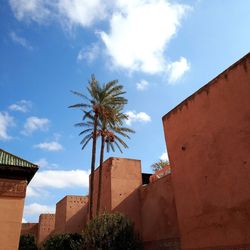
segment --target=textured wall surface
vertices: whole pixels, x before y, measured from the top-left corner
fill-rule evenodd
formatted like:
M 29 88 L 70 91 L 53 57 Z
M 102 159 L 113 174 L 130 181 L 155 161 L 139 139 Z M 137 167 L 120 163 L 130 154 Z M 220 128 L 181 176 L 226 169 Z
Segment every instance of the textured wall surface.
M 142 236 L 143 241 L 148 242 L 147 244 L 156 244 L 157 241 L 159 245 L 168 245 L 174 241 L 179 238 L 179 231 L 175 203 L 174 193 L 172 185 L 171 175 L 167 175 L 153 182 L 146 186 L 140 187 L 141 205 Z
M 86 209 L 88 201 L 88 197 L 82 196 L 77 196 L 71 195 L 73 196 L 66 196 L 56 204 L 56 208 L 55 229 L 55 233 L 65 233 L 76 232 L 81 233 L 85 224 L 86 224 L 86 213 L 83 211 L 86 210 Z
M 37 243 L 39 247 L 40 247 L 45 240 L 54 232 L 55 226 L 55 214 L 41 214 L 39 217 L 38 235 L 37 239 Z
M 250 134 L 250 54 L 248 54 L 174 109 L 163 117 L 164 131 L 172 169 L 172 176 L 182 245 L 183 249 L 191 249 L 221 247 L 227 247 L 234 246 L 250 244 Z
M 19 240 L 21 229 L 21 225 L 24 203 L 24 201 L 26 190 L 27 181 L 20 180 L 0 179 L 0 238 L 0 249 L 9 250 L 14 250 L 18 248 Z
M 21 234 L 22 235 L 26 235 L 30 234 L 34 236 L 35 236 L 36 240 L 37 239 L 38 229 L 38 223 L 22 223 Z
M 100 211 L 102 212 L 107 211 L 111 211 L 111 169 L 112 159 L 114 158 L 109 158 L 103 163 L 102 172 L 102 183 L 101 194 Z M 99 169 L 98 167 L 95 171 L 94 178 L 94 184 L 93 203 L 93 214 L 96 214 L 97 204 L 98 185 L 99 181 Z

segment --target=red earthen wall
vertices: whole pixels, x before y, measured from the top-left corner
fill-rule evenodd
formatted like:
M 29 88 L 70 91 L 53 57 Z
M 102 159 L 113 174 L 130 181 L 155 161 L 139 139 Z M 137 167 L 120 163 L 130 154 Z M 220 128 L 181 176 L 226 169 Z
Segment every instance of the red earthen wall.
M 24 198 L 25 200 L 27 181 L 25 180 L 16 180 L 0 178 L 0 237 L 0 249 L 9 250 L 17 249 L 18 247 L 21 229 L 24 204 Z
M 80 196 L 66 196 L 67 198 L 66 217 L 66 227 L 64 232 L 68 232 L 75 233 L 73 232 L 81 233 L 83 229 L 86 224 L 87 215 L 88 197 Z
M 179 231 L 175 203 L 174 193 L 172 185 L 171 175 L 167 175 L 147 185 L 140 188 L 141 204 L 142 237 L 142 239 L 144 242 L 146 249 L 174 249 L 179 246 Z
M 55 233 L 64 233 L 66 228 L 66 212 L 67 200 L 67 196 L 64 197 L 64 198 L 59 201 L 56 205 L 55 223 Z
M 81 233 L 86 223 L 87 215 L 86 215 L 88 208 L 88 197 L 82 196 L 66 196 L 56 204 L 56 208 L 55 229 L 55 233 L 67 233 L 74 232 Z
M 50 235 L 54 232 L 55 226 L 55 214 L 41 214 L 39 217 L 38 235 L 37 242 L 37 244 L 40 248 L 42 246 L 43 242 L 47 240 Z
M 109 158 L 103 163 L 102 172 L 102 186 L 101 197 L 100 208 L 100 212 L 111 211 L 111 169 L 112 159 L 114 158 Z M 93 214 L 96 214 L 97 204 L 98 185 L 99 181 L 99 169 L 98 167 L 95 171 L 94 176 L 94 185 L 93 204 Z
M 112 211 L 118 211 L 123 213 L 129 217 L 135 224 L 135 229 L 139 232 L 141 232 L 141 228 L 140 199 L 139 187 L 142 185 L 141 162 L 140 160 L 129 159 L 121 158 L 113 158 L 111 168 L 111 207 Z
M 22 235 L 27 235 L 29 234 L 34 236 L 35 238 L 36 239 L 37 239 L 38 231 L 38 223 L 22 223 L 21 234 Z
M 172 170 L 172 174 L 181 239 L 183 249 L 213 248 L 223 246 L 228 247 L 242 245 L 250 245 L 250 116 L 250 53 L 248 55 L 232 66 L 204 87 L 163 117 L 164 131 Z

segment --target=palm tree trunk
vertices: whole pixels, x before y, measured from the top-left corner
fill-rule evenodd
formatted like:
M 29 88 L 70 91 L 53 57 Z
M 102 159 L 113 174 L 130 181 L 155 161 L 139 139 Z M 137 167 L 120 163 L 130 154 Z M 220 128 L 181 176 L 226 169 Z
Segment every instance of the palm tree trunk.
M 91 169 L 90 187 L 89 204 L 89 219 L 91 220 L 93 217 L 93 200 L 94 182 L 94 175 L 95 167 L 96 149 L 96 139 L 97 128 L 98 114 L 96 111 L 94 118 L 94 122 L 93 137 L 92 152 Z
M 97 206 L 97 215 L 99 214 L 100 210 L 101 193 L 102 187 L 102 167 L 104 156 L 104 152 L 105 140 L 105 136 L 103 135 L 102 134 L 101 143 L 100 159 L 99 170 L 99 178 L 98 189 Z

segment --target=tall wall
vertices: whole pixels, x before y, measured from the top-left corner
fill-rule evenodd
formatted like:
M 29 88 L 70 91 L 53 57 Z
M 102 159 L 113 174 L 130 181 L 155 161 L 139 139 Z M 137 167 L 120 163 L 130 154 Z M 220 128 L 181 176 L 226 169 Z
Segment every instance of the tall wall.
M 40 248 L 45 240 L 46 241 L 50 235 L 54 232 L 55 226 L 55 214 L 41 214 L 39 217 L 38 233 L 37 240 L 37 244 Z
M 107 211 L 111 211 L 111 167 L 113 159 L 114 158 L 109 158 L 103 163 L 102 172 L 102 185 L 101 190 L 102 190 L 101 194 L 100 211 L 103 212 Z M 95 171 L 94 176 L 94 184 L 93 203 L 93 214 L 96 214 L 97 204 L 98 189 L 99 177 L 99 169 L 98 167 Z
M 21 180 L 17 180 L 5 179 L 1 178 L 0 181 L 0 240 L 0 249 L 9 250 L 13 250 L 18 248 L 19 239 L 21 230 L 21 224 L 24 204 L 24 200 L 26 192 L 27 181 Z
M 102 190 L 100 212 L 106 211 L 108 212 L 113 211 L 117 211 L 122 212 L 131 218 L 135 223 L 135 228 L 139 231 L 141 226 L 140 211 L 140 201 L 139 192 L 138 188 L 142 185 L 141 164 L 139 160 L 130 159 L 122 158 L 109 158 L 104 162 L 103 167 Z M 98 184 L 98 178 L 99 168 L 95 171 L 94 186 L 94 215 L 96 211 L 96 207 Z
M 111 207 L 112 211 L 118 211 L 123 213 L 129 217 L 135 224 L 135 229 L 140 232 L 141 230 L 140 201 L 140 197 L 139 188 L 142 184 L 141 164 L 140 160 L 129 159 L 123 158 L 113 158 L 111 169 Z
M 36 223 L 23 223 L 22 226 L 21 231 L 21 235 L 26 235 L 30 234 L 34 236 L 37 241 L 38 229 L 38 225 L 40 224 Z
M 231 250 L 234 245 L 239 250 L 239 246 L 246 245 L 250 246 L 250 155 L 250 54 L 248 54 L 170 112 L 163 117 L 164 132 L 170 158 L 177 211 L 182 245 L 182 249 L 211 249 L 221 247 Z
M 142 239 L 144 242 L 145 249 L 168 249 L 170 250 L 179 249 L 179 243 L 180 239 L 178 223 L 175 203 L 174 192 L 173 188 L 172 183 L 171 175 L 169 174 L 147 185 L 140 188 L 141 206 L 142 235 Z
M 66 196 L 56 204 L 55 230 L 55 233 L 67 233 L 74 232 L 81 233 L 87 221 L 87 213 L 88 197 L 80 196 L 76 196 L 70 195 L 72 196 Z
M 118 211 L 123 213 L 129 217 L 135 224 L 135 228 L 142 238 L 147 249 L 154 249 L 156 245 L 165 249 L 178 249 L 179 245 L 179 235 L 178 224 L 175 205 L 174 194 L 171 179 L 171 175 L 169 175 L 157 180 L 150 184 L 142 186 L 141 162 L 139 160 L 120 158 L 110 158 L 103 164 L 103 196 L 104 198 L 101 203 L 101 211 Z M 95 170 L 95 188 L 97 191 L 98 175 L 97 177 L 99 169 Z M 94 206 L 96 206 L 96 195 L 94 198 Z

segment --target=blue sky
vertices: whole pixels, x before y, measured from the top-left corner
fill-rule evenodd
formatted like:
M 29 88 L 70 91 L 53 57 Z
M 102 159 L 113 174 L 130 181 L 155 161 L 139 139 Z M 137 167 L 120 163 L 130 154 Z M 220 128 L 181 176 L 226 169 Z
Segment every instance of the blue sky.
M 163 0 L 112 0 L 108 1 L 94 0 L 90 1 L 84 0 L 2 0 L 0 7 L 0 91 L 1 95 L 0 108 L 0 148 L 10 152 L 39 165 L 40 169 L 28 187 L 24 216 L 25 221 L 37 221 L 40 212 L 53 212 L 56 202 L 68 194 L 83 195 L 87 194 L 91 147 L 87 147 L 85 151 L 81 151 L 79 132 L 73 125 L 81 120 L 81 111 L 67 109 L 69 105 L 82 101 L 71 94 L 70 90 L 85 92 L 86 85 L 93 72 L 101 83 L 116 79 L 126 88 L 128 103 L 125 109 L 130 118 L 127 125 L 137 131 L 128 142 L 129 147 L 122 155 L 116 152 L 105 156 L 114 156 L 141 159 L 143 172 L 150 172 L 150 165 L 162 157 L 167 157 L 161 117 L 249 51 L 250 39 L 249 25 L 250 21 L 250 2 L 246 0 L 214 0 L 210 1 L 200 0 L 173 1 Z

